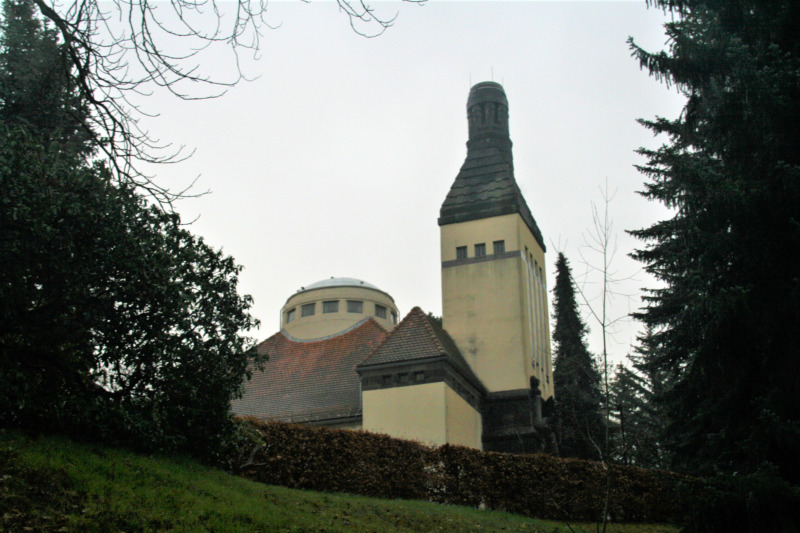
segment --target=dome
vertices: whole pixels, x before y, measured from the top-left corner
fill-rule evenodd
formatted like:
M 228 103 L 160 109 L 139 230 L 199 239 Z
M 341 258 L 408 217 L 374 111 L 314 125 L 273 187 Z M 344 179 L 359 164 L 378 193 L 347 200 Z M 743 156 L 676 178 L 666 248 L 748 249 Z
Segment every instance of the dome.
M 340 334 L 355 326 L 362 321 L 370 317 L 387 330 L 391 330 L 397 324 L 398 312 L 395 302 L 389 294 L 374 285 L 360 279 L 349 277 L 332 277 L 302 287 L 289 297 L 281 312 L 281 330 L 295 340 L 309 340 L 320 339 Z
M 315 289 L 331 287 L 342 287 L 346 286 L 363 287 L 378 290 L 382 290 L 377 287 L 367 282 L 355 278 L 345 277 L 331 277 L 331 278 L 315 282 L 307 286 L 301 288 L 298 292 Z

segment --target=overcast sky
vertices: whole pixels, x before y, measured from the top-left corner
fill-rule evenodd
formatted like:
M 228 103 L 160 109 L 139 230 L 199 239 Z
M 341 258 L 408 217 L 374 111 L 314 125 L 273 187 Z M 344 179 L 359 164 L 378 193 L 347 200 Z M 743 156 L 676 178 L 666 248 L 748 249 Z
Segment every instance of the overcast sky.
M 438 211 L 466 155 L 467 127 L 465 107 L 470 85 L 490 79 L 502 83 L 508 97 L 516 179 L 548 244 L 548 287 L 552 288 L 557 250 L 565 251 L 579 280 L 585 268 L 580 256 L 585 235 L 592 225 L 591 202 L 602 205 L 601 186 L 617 192 L 609 208 L 618 240 L 615 268 L 618 277 L 636 276 L 617 290 L 634 295 L 652 283 L 626 255 L 637 245 L 623 230 L 644 227 L 667 215 L 664 209 L 637 196 L 644 179 L 633 167 L 642 161 L 633 150 L 662 142 L 636 123 L 636 118 L 676 117 L 684 100 L 640 70 L 625 41 L 629 35 L 648 50 L 664 49 L 663 13 L 646 7 L 645 2 L 483 2 L 430 0 L 425 6 L 383 2 L 374 3 L 379 13 L 398 16 L 394 25 L 378 38 L 368 39 L 355 35 L 333 2 L 269 2 L 270 22 L 279 28 L 264 32 L 260 60 L 245 64 L 245 72 L 257 80 L 241 84 L 216 100 L 183 102 L 158 93 L 144 101 L 147 110 L 161 115 L 142 122 L 156 136 L 197 150 L 187 162 L 157 169 L 159 183 L 177 187 L 200 175 L 195 189 L 212 193 L 177 205 L 185 221 L 197 218 L 191 229 L 244 265 L 240 289 L 254 297 L 253 314 L 263 322 L 254 336 L 262 340 L 279 329 L 279 312 L 288 297 L 302 286 L 333 276 L 360 277 L 393 295 L 403 317 L 414 305 L 440 315 L 441 303 Z M 611 346 L 612 357 L 623 358 L 639 329 L 636 324 L 622 324 Z M 638 298 L 617 298 L 611 316 L 620 317 L 639 306 Z M 592 351 L 600 352 L 599 329 L 587 314 Z M 600 286 L 590 281 L 585 291 L 596 298 Z M 600 261 L 584 248 L 585 259 Z

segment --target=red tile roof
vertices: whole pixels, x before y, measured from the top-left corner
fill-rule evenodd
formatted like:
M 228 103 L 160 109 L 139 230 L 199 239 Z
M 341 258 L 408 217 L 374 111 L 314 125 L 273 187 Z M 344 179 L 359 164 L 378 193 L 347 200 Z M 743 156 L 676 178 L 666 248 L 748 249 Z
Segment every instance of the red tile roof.
M 288 338 L 283 332 L 277 333 L 257 346 L 258 353 L 268 355 L 269 359 L 262 372 L 254 371 L 252 379 L 246 383 L 243 397 L 231 403 L 233 412 L 238 415 L 247 415 L 265 419 L 275 419 L 302 422 L 312 422 L 361 415 L 361 394 L 359 377 L 355 370 L 355 366 L 365 360 L 387 337 L 388 332 L 371 317 L 362 323 L 339 335 L 317 341 L 300 341 Z

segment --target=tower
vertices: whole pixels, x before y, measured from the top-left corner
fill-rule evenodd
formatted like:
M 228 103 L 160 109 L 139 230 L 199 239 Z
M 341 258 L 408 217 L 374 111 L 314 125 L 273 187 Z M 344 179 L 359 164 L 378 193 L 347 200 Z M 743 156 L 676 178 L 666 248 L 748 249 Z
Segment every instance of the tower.
M 546 283 L 544 261 L 546 248 L 541 233 L 515 180 L 508 120 L 508 102 L 503 86 L 494 82 L 483 82 L 471 87 L 467 104 L 469 135 L 466 158 L 440 210 L 439 224 L 441 240 L 443 323 L 468 363 L 489 391 L 488 416 L 492 418 L 492 402 L 506 402 L 493 411 L 518 429 L 526 417 L 531 418 L 530 399 L 537 383 L 544 400 L 553 396 Z M 495 431 L 502 422 L 488 420 L 484 414 L 484 435 Z

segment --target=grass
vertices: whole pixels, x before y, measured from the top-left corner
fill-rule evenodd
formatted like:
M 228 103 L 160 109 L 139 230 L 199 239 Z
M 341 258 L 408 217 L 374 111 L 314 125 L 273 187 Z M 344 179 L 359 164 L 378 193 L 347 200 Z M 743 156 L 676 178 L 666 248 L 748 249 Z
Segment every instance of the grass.
M 596 531 L 595 524 L 570 524 L 532 519 L 510 514 L 416 501 L 383 500 L 347 495 L 294 490 L 252 482 L 199 464 L 188 459 L 137 455 L 127 451 L 77 443 L 54 437 L 29 438 L 19 433 L 0 430 L 0 531 L 60 531 L 115 532 L 174 531 L 255 532 L 259 531 L 326 532 L 348 531 L 371 532 L 492 532 L 541 532 Z M 607 531 L 619 533 L 626 532 L 673 533 L 678 529 L 666 525 L 614 524 Z

